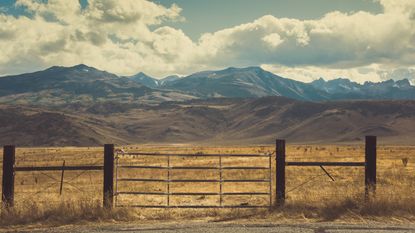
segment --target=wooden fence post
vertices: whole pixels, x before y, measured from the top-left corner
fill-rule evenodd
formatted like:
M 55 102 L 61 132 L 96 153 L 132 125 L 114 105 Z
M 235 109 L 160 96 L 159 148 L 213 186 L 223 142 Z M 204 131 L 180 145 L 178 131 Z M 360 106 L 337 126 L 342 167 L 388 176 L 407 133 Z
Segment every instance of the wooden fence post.
M 285 151 L 285 140 L 278 140 L 277 138 L 276 143 L 276 204 L 279 206 L 283 206 L 285 202 L 285 160 L 286 156 Z
M 65 168 L 65 160 L 63 160 L 62 170 L 61 175 L 60 186 L 60 190 L 59 194 L 62 195 L 63 187 L 64 174 Z
M 114 197 L 113 188 L 113 183 L 114 183 L 113 179 L 114 169 L 114 144 L 105 144 L 104 147 L 104 172 L 103 193 L 103 206 L 106 208 L 112 208 L 113 206 L 113 195 Z
M 377 145 L 377 140 L 376 136 L 366 136 L 365 139 L 365 196 L 367 200 L 370 196 L 370 193 L 375 194 L 376 188 L 376 167 L 377 153 L 376 149 Z
M 15 206 L 14 205 L 14 184 L 15 176 L 14 172 L 15 156 L 15 146 L 13 145 L 6 145 L 3 149 L 3 157 L 2 190 L 2 199 L 3 207 L 7 208 Z

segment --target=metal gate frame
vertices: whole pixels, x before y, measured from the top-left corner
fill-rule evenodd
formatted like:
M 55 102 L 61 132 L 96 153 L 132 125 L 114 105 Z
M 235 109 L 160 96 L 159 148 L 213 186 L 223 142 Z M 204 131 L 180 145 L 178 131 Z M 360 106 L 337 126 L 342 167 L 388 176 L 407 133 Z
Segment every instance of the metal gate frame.
M 188 154 L 134 153 L 133 152 L 116 152 L 115 161 L 115 207 L 158 208 L 272 208 L 272 173 L 271 162 L 272 154 Z M 118 195 L 157 195 L 166 196 L 166 205 L 118 205 Z M 118 182 L 159 182 L 166 183 L 166 192 L 133 192 L 119 191 Z M 170 196 L 202 196 L 200 195 L 215 196 L 219 196 L 219 205 L 170 205 Z M 167 175 L 166 179 L 127 178 L 119 178 L 119 168 L 130 169 L 144 169 L 167 170 Z M 219 183 L 219 192 L 170 192 L 170 183 Z M 119 158 L 123 156 L 143 156 L 166 157 L 166 166 L 145 166 L 127 165 L 119 164 Z M 223 197 L 232 195 L 262 196 L 269 196 L 268 205 L 223 205 Z M 171 166 L 171 157 L 218 157 L 218 166 Z M 171 170 L 213 170 L 218 172 L 219 179 L 171 179 Z M 261 167 L 253 166 L 222 166 L 222 157 L 250 158 L 251 157 L 268 157 L 268 166 Z M 223 179 L 223 170 L 268 170 L 268 179 Z M 223 192 L 223 186 L 227 183 L 268 183 L 268 192 Z

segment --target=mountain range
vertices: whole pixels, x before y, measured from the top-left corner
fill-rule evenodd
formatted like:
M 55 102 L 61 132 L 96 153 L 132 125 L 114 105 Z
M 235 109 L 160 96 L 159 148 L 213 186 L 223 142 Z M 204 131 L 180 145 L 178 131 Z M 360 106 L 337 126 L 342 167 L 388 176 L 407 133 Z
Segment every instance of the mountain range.
M 111 101 L 125 103 L 132 103 L 155 104 L 167 101 L 184 101 L 193 99 L 224 98 L 254 98 L 270 96 L 282 96 L 298 100 L 310 101 L 355 100 L 415 99 L 415 86 L 411 85 L 407 79 L 398 81 L 390 80 L 378 83 L 368 82 L 361 84 L 343 78 L 327 81 L 321 79 L 308 83 L 298 81 L 278 76 L 259 67 L 235 68 L 229 68 L 217 71 L 206 71 L 195 73 L 185 77 L 171 76 L 161 79 L 155 79 L 143 73 L 128 77 L 120 76 L 80 64 L 72 67 L 61 67 L 55 66 L 42 71 L 18 75 L 0 77 L 0 103 L 38 105 L 61 105 L 79 103 L 93 103 Z
M 142 73 L 129 77 L 119 76 L 84 65 L 78 65 L 73 67 L 61 67 L 55 66 L 42 71 L 0 78 L 0 144 L 15 144 L 19 146 L 91 146 L 106 143 L 129 144 L 151 143 L 246 144 L 269 144 L 274 142 L 275 138 L 283 138 L 295 143 L 345 143 L 362 141 L 364 135 L 373 134 L 379 136 L 380 143 L 412 144 L 415 136 L 415 87 L 406 80 L 358 84 L 347 79 L 338 79 L 327 81 L 320 79 L 309 83 L 305 83 L 281 77 L 257 67 L 237 68 L 229 68 L 217 71 L 203 71 L 185 77 L 171 76 L 161 79 L 155 79 Z
M 142 73 L 130 78 L 146 86 L 153 88 L 181 91 L 191 94 L 200 98 L 224 97 L 235 98 L 244 98 L 274 96 L 283 96 L 299 100 L 314 101 L 339 100 L 378 99 L 415 99 L 415 86 L 411 85 L 408 79 L 403 79 L 398 81 L 388 80 L 379 83 L 371 82 L 367 82 L 361 84 L 342 78 L 326 81 L 321 78 L 310 83 L 305 83 L 282 77 L 266 71 L 259 67 L 236 68 L 232 68 L 216 71 L 205 71 L 196 73 L 182 78 L 178 77 L 171 79 L 166 78 L 159 80 L 150 77 Z

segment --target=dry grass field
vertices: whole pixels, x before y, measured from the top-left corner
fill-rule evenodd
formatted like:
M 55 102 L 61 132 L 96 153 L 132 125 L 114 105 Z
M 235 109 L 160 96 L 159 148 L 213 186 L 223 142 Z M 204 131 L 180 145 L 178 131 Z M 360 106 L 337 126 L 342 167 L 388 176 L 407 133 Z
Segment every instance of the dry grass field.
M 101 208 L 103 171 L 64 171 L 63 193 L 59 195 L 61 172 L 17 172 L 15 184 L 15 209 L 9 212 L 3 211 L 0 220 L 2 226 L 37 223 L 59 224 L 86 221 L 128 220 L 133 221 L 200 219 L 219 221 L 235 219 L 247 219 L 281 221 L 319 221 L 326 220 L 349 221 L 362 221 L 379 219 L 393 221 L 415 221 L 415 147 L 405 146 L 378 146 L 378 185 L 376 197 L 365 203 L 364 194 L 364 167 L 325 167 L 336 181 L 332 181 L 319 167 L 287 167 L 286 173 L 287 187 L 287 200 L 284 208 L 243 210 L 237 209 L 157 209 L 115 208 L 111 212 Z M 76 148 L 67 147 L 63 148 L 16 148 L 16 166 L 59 166 L 65 161 L 66 165 L 103 165 L 103 148 L 90 147 Z M 218 157 L 204 157 L 203 154 L 230 153 L 266 154 L 274 151 L 274 146 L 226 147 L 215 147 L 180 145 L 138 145 L 122 147 L 126 152 L 201 153 L 197 158 L 172 157 L 170 162 L 171 166 L 218 166 Z M 364 161 L 364 145 L 287 145 L 287 161 Z M 170 192 L 219 192 L 219 183 L 174 183 L 170 185 Z M 166 190 L 166 183 L 118 182 L 117 191 L 162 192 Z M 215 205 L 219 203 L 219 196 L 175 196 L 170 198 L 171 205 Z M 143 196 L 119 195 L 117 204 L 150 205 L 162 205 L 166 203 L 166 196 Z M 117 172 L 119 177 L 128 178 L 148 178 L 165 179 L 167 170 L 127 169 L 120 168 Z M 163 166 L 167 165 L 165 157 L 131 156 L 123 156 L 118 160 L 118 164 Z M 270 173 L 266 170 L 228 170 L 223 173 L 223 179 L 268 179 Z M 227 183 L 223 185 L 224 192 L 267 192 L 269 188 L 268 183 Z M 170 173 L 172 179 L 218 179 L 218 172 L 210 170 L 201 171 L 183 170 L 175 170 Z M 270 197 L 266 196 L 234 196 L 224 197 L 223 204 L 228 205 L 267 205 Z M 223 158 L 223 166 L 268 166 L 268 158 Z M 273 200 L 275 197 L 275 154 L 272 158 L 272 182 Z M 406 157 L 409 161 L 405 166 L 403 161 Z

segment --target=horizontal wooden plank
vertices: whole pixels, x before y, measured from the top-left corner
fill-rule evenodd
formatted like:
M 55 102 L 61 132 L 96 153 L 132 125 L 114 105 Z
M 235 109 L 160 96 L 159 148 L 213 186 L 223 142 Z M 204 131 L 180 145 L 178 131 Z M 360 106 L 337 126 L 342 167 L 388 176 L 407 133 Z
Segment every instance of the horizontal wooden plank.
M 286 162 L 285 165 L 288 166 L 365 166 L 365 162 Z
M 62 171 L 63 167 L 61 166 L 40 166 L 36 167 L 14 167 L 14 171 L 22 172 L 24 171 L 28 172 L 29 171 Z M 70 171 L 74 171 L 83 170 L 83 171 L 88 170 L 103 170 L 103 166 L 66 166 L 65 165 L 64 170 Z

